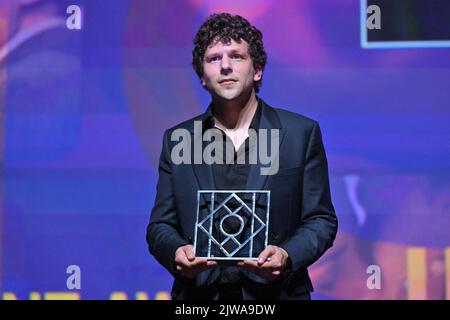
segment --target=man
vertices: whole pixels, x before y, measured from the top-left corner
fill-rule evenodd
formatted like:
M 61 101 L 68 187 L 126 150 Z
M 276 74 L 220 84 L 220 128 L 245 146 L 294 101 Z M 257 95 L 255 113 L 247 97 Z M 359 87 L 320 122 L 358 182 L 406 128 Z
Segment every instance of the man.
M 159 167 L 159 176 L 156 199 L 147 230 L 147 240 L 150 251 L 156 258 L 175 278 L 172 293 L 172 299 L 309 299 L 313 288 L 307 272 L 307 267 L 317 260 L 333 243 L 337 229 L 337 221 L 330 195 L 327 162 L 318 123 L 307 118 L 284 110 L 272 108 L 256 95 L 261 85 L 266 59 L 261 33 L 244 18 L 223 13 L 212 15 L 203 23 L 194 40 L 193 65 L 202 85 L 211 94 L 212 102 L 204 114 L 175 126 L 165 132 Z M 267 190 L 271 191 L 269 229 L 269 245 L 259 253 L 258 261 L 247 259 L 234 265 L 220 264 L 216 261 L 195 257 L 193 245 L 196 218 L 197 190 Z M 220 131 L 234 151 L 234 160 L 242 153 L 247 161 L 252 147 L 249 137 L 250 130 L 271 130 L 279 134 L 277 160 L 279 167 L 272 168 L 269 174 L 264 174 L 260 160 L 255 164 L 218 161 L 212 164 L 205 163 L 181 164 L 173 159 L 175 142 L 173 134 L 176 130 L 185 129 L 194 135 L 195 125 L 200 121 L 203 131 L 213 128 Z

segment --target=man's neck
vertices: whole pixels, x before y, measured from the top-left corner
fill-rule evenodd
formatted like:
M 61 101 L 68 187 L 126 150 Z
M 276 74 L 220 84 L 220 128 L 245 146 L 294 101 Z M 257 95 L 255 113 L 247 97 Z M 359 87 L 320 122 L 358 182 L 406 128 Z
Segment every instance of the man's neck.
M 234 100 L 230 101 L 225 101 L 213 98 L 213 111 L 214 115 L 219 122 L 228 129 L 232 129 L 237 127 L 241 121 L 244 115 L 253 114 L 256 109 L 258 102 L 254 90 L 252 90 L 250 94 L 246 96 L 240 97 Z

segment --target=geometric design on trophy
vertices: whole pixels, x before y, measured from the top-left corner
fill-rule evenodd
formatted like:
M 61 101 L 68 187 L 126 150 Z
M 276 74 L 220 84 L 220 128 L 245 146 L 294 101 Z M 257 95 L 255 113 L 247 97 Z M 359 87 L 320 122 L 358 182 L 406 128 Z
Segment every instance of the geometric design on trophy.
M 208 259 L 221 260 L 232 260 L 257 259 L 259 252 L 254 252 L 255 240 L 259 249 L 267 247 L 270 198 L 270 191 L 210 190 L 199 190 L 197 193 L 197 217 L 195 227 L 195 234 L 194 249 L 197 257 L 204 257 Z M 261 204 L 257 209 L 257 201 L 261 196 L 266 196 L 261 208 Z M 207 206 L 203 206 L 202 211 L 200 205 L 202 196 L 206 201 Z M 207 243 L 206 253 L 201 246 L 200 242 Z M 202 216 L 203 211 L 207 213 Z

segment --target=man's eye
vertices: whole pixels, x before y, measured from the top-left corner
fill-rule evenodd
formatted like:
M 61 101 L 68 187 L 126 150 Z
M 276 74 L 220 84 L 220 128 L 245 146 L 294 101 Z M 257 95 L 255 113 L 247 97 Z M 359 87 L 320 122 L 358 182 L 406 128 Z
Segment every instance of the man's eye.
M 240 59 L 243 57 L 241 55 L 237 54 L 235 55 L 233 55 L 233 59 Z
M 215 57 L 211 57 L 210 60 L 211 62 L 216 61 L 217 61 L 221 58 L 218 56 L 213 56 Z

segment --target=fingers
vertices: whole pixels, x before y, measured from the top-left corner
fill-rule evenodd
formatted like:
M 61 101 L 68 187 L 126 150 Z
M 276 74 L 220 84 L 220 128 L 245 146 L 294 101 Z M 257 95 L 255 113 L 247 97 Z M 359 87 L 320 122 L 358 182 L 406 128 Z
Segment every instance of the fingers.
M 194 278 L 199 273 L 205 270 L 207 270 L 218 266 L 217 261 L 209 261 L 205 258 L 196 258 L 193 249 L 192 245 L 188 245 L 181 247 L 176 251 L 175 256 L 176 270 L 182 275 L 188 278 Z
M 257 261 L 253 260 L 245 260 L 238 263 L 238 266 L 240 266 L 246 269 L 253 270 L 259 270 L 260 268 L 260 266 Z
M 175 258 L 175 263 L 182 268 L 184 268 L 188 267 L 190 263 L 186 256 L 187 255 L 181 254 L 177 254 Z
M 207 261 L 207 267 L 209 268 L 213 268 L 218 266 L 218 262 L 216 261 Z
M 177 265 L 177 270 L 184 276 L 188 278 L 193 278 L 197 276 L 200 272 L 217 267 L 217 262 L 213 261 L 203 261 L 207 259 L 204 259 L 200 260 L 199 258 L 200 261 L 195 261 L 192 263 L 187 263 L 189 264 L 183 266 L 181 265 Z
M 175 253 L 175 262 L 185 268 L 197 265 L 198 264 L 206 264 L 207 260 L 205 258 L 197 259 L 196 260 L 192 245 L 187 245 L 180 247 Z
M 257 260 L 245 260 L 238 262 L 238 266 L 256 273 L 270 281 L 280 277 L 284 264 L 284 259 L 285 261 L 283 250 L 270 244 L 266 249 L 261 252 Z M 205 258 L 196 258 L 194 252 L 192 245 L 187 245 L 179 248 L 176 252 L 175 263 L 176 261 L 176 269 L 183 275 L 189 278 L 195 277 L 198 273 L 218 266 L 218 262 L 209 260 Z
M 184 245 L 184 250 L 183 250 L 188 260 L 192 262 L 195 258 L 194 250 L 192 245 L 186 245 L 185 247 Z
M 252 271 L 269 280 L 274 280 L 280 276 L 284 266 L 284 262 L 285 258 L 282 249 L 275 246 L 269 246 L 260 253 L 257 260 L 245 260 L 238 263 L 238 266 L 248 270 Z
M 252 260 L 245 260 L 241 263 L 237 264 L 245 269 L 257 272 L 261 271 L 264 272 L 270 272 L 276 269 L 277 266 L 275 261 L 273 262 L 267 262 L 260 265 L 258 261 Z
M 277 251 L 275 247 L 271 245 L 269 245 L 266 249 L 261 252 L 257 260 L 259 265 L 261 265 L 265 263 L 266 261 L 270 261 L 272 259 L 271 257 L 277 253 Z
M 271 281 L 279 277 L 281 273 L 281 271 L 266 263 L 262 264 L 264 265 L 259 265 L 258 261 L 252 260 L 245 260 L 243 261 L 238 263 L 238 266 L 240 266 L 244 269 L 251 271 L 257 274 L 270 281 Z
M 178 259 L 175 260 L 177 264 L 181 266 L 182 269 L 191 269 L 207 267 L 207 268 L 216 266 L 218 264 L 216 263 L 207 263 L 209 262 L 207 259 L 203 258 L 199 258 L 192 260 L 194 261 L 189 261 L 186 256 L 180 258 L 182 259 L 176 260 Z

